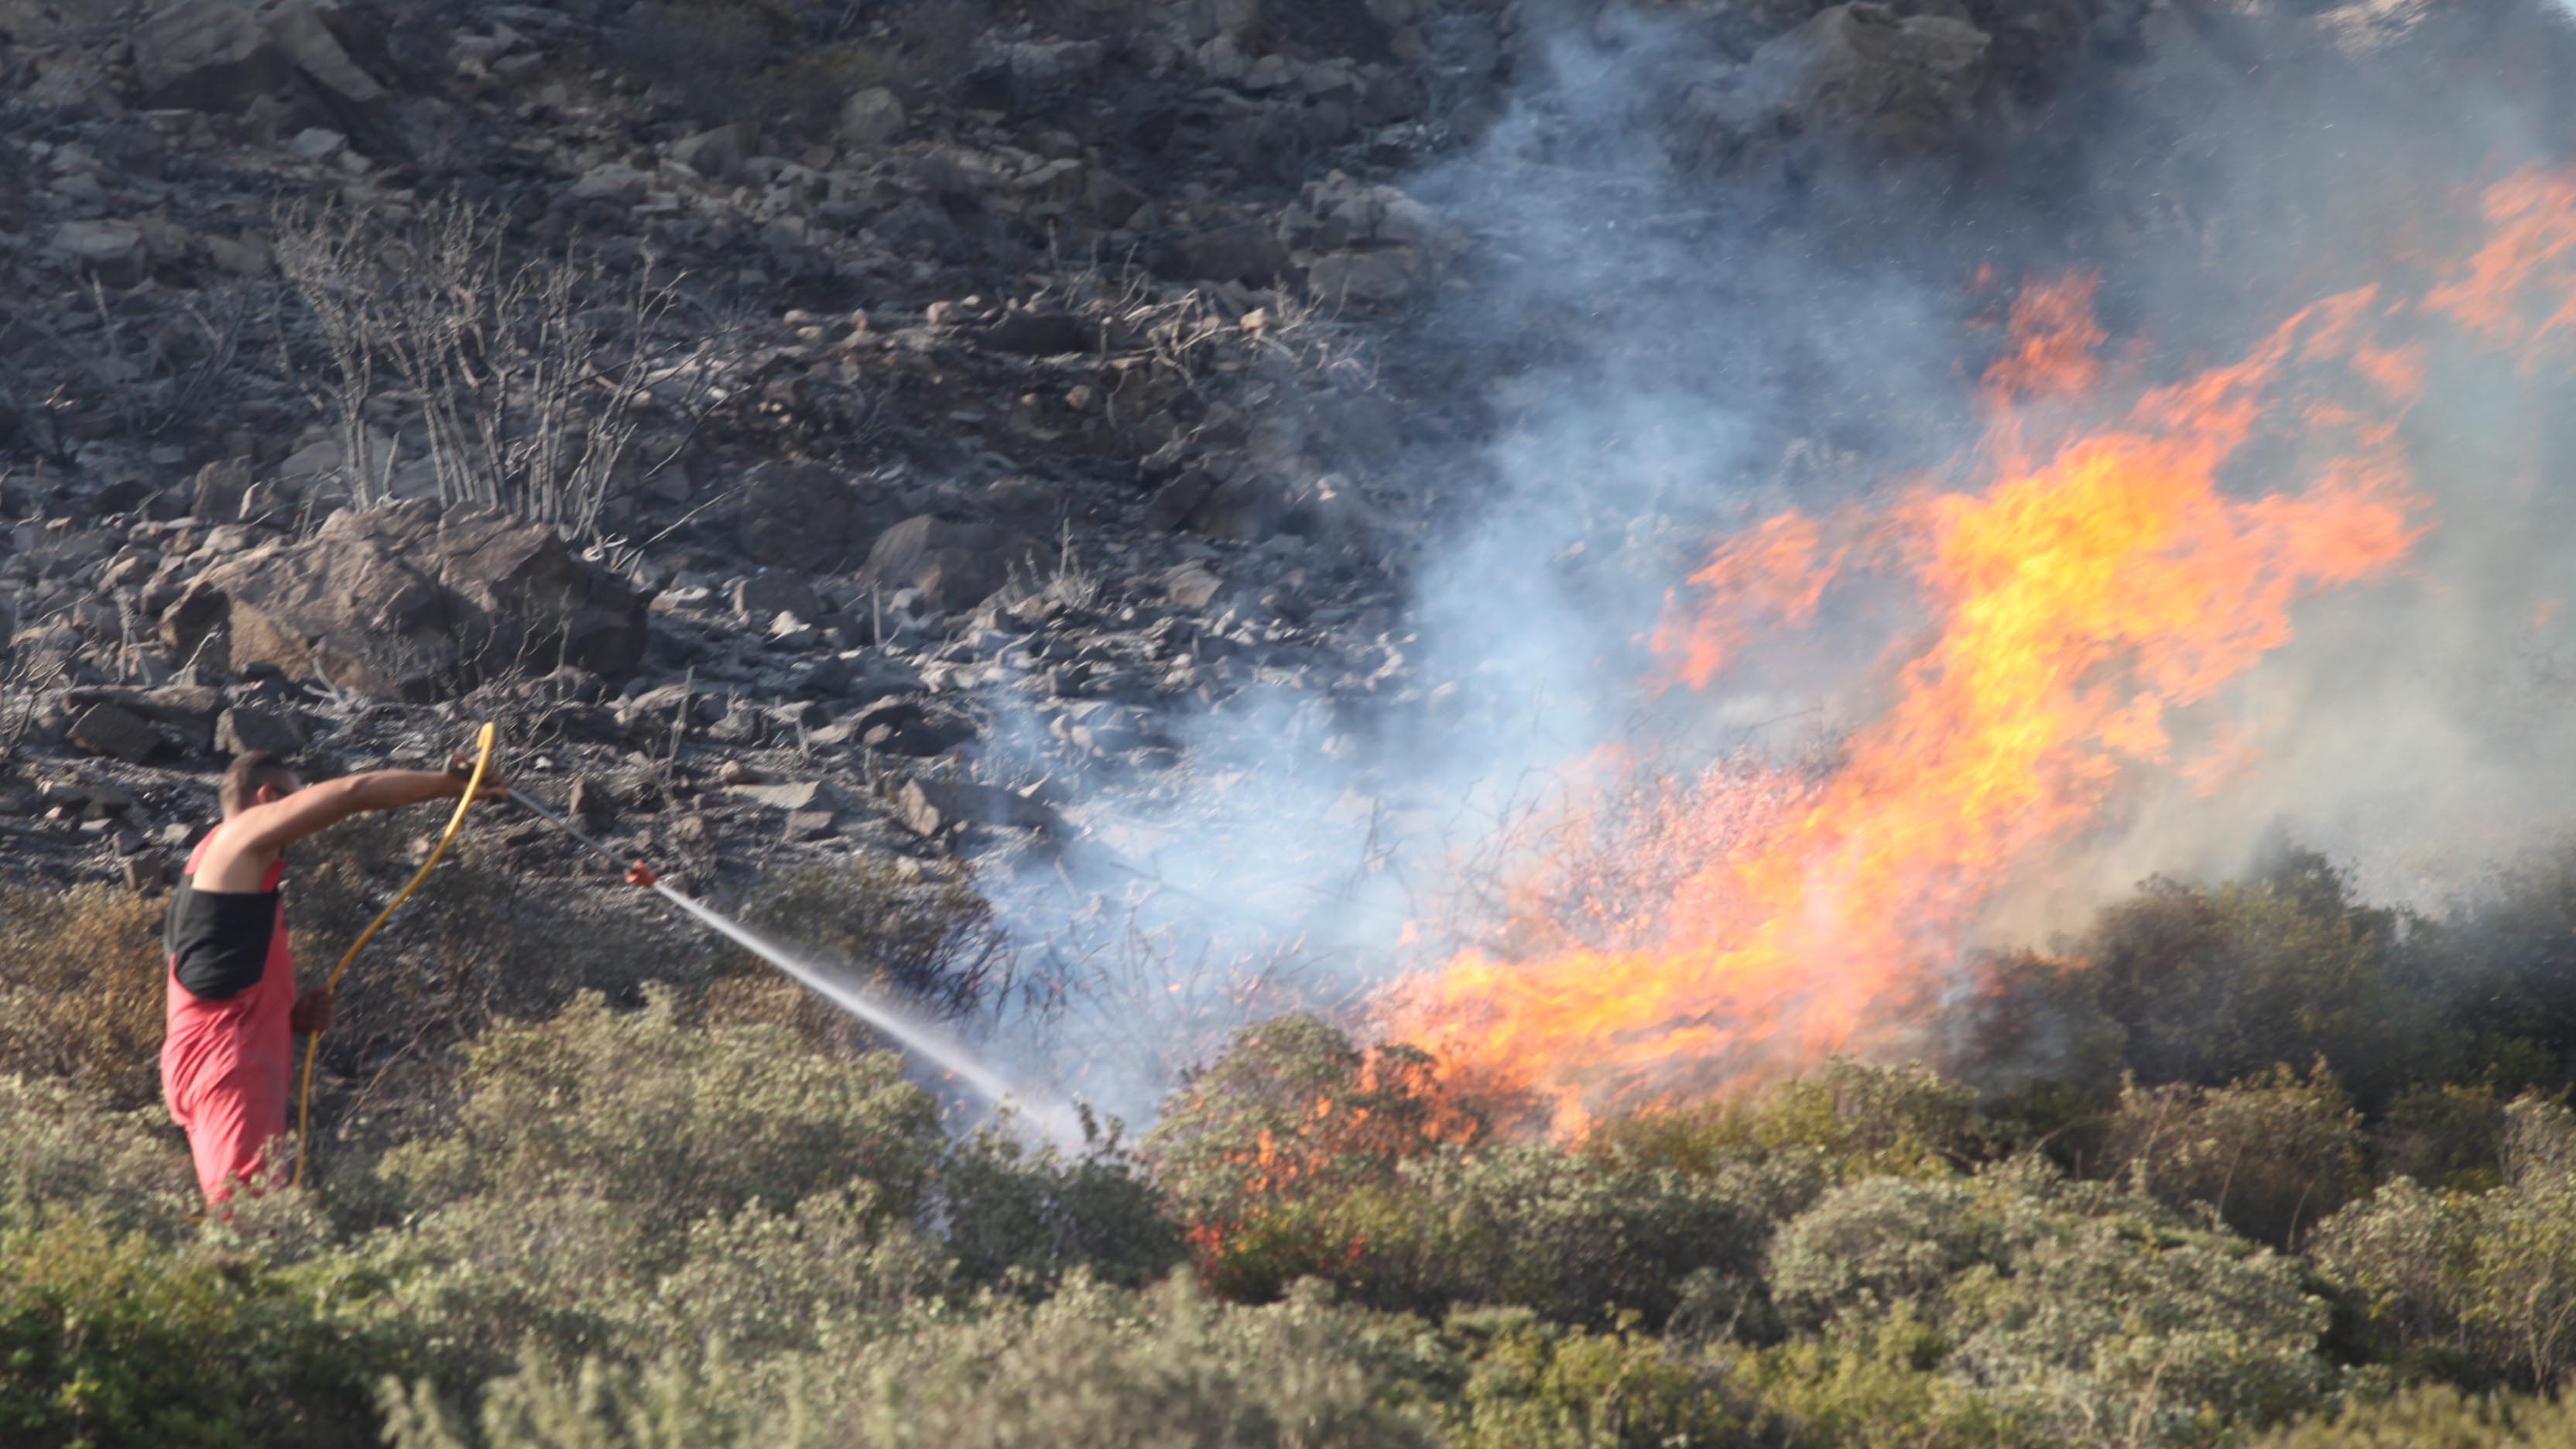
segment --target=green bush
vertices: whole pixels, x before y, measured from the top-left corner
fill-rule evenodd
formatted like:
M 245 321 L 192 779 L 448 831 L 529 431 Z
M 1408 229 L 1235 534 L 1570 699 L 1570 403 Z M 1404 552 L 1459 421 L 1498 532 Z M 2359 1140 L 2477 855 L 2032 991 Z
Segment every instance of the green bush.
M 1773 1225 L 1770 1206 L 1781 1195 L 1758 1166 L 1698 1176 L 1591 1157 L 1548 1144 L 1451 1148 L 1401 1165 L 1391 1185 L 1355 1193 L 1329 1215 L 1327 1237 L 1352 1244 L 1347 1260 L 1328 1275 L 1353 1302 L 1437 1316 L 1457 1304 L 1521 1305 L 1550 1320 L 1601 1325 L 1633 1318 L 1659 1330 L 1689 1300 L 1704 1331 L 1752 1331 L 1768 1323 L 1760 1292 L 1761 1255 Z
M 1076 1268 L 1117 1287 L 1138 1287 L 1166 1275 L 1187 1257 L 1179 1225 L 1163 1212 L 1161 1192 L 1121 1144 L 1114 1126 L 1105 1136 L 1095 1132 L 1084 1151 L 1070 1155 L 1052 1146 L 1032 1151 L 1008 1131 L 986 1129 L 957 1142 L 942 1159 L 937 1172 L 937 1196 L 946 1250 L 954 1257 L 959 1282 L 972 1288 L 1011 1284 L 1042 1291 Z
M 1270 1306 L 1242 1307 L 1211 1301 L 1183 1278 L 1137 1294 L 1077 1277 L 1039 1303 L 988 1297 L 958 1310 L 923 1309 L 898 1332 L 811 1359 L 793 1382 L 747 1395 L 726 1359 L 712 1354 L 638 1371 L 531 1361 L 486 1394 L 476 1435 L 423 1384 L 389 1396 L 389 1442 L 396 1449 L 574 1449 L 643 1442 L 675 1449 L 799 1449 L 863 1445 L 875 1449 L 1015 1449 L 1036 1444 L 1081 1449 L 1197 1449 L 1201 1446 L 1428 1446 L 1435 1442 L 1422 1386 L 1435 1379 L 1440 1357 L 1419 1345 L 1420 1325 L 1336 1307 L 1303 1289 Z
M 2288 1251 L 2309 1227 L 2343 1205 L 2363 1179 L 2362 1122 L 2321 1060 L 2304 1080 L 2284 1067 L 2217 1089 L 2180 1083 L 2150 1088 L 2127 1081 L 2106 1130 L 2101 1166 L 2136 1191 L 2170 1205 L 2204 1204 L 2239 1233 Z
M 2214 1085 L 2259 1074 L 2278 1063 L 2326 1059 L 2365 1107 L 2378 1107 L 2415 1080 L 2442 1077 L 2457 1066 L 2458 1034 L 2441 1021 L 2422 977 L 2428 965 L 2404 943 L 2407 923 L 2398 913 L 2356 904 L 2345 876 L 2313 853 L 2286 850 L 2248 883 L 2206 888 L 2165 879 L 2151 880 L 2136 898 L 2104 910 L 2079 947 L 2093 999 L 2125 1031 L 2124 1063 L 2141 1081 Z
M 2402 1176 L 2320 1226 L 2313 1247 L 2320 1266 L 2359 1293 L 2392 1349 L 2477 1384 L 2507 1379 L 2528 1387 L 2549 1387 L 2576 1362 L 2576 1114 L 2555 1103 L 2527 1095 L 2508 1106 L 2502 1152 L 2503 1184 L 2487 1191 L 2433 1192 Z
M 0 1227 L 0 1442 L 37 1446 L 153 1445 L 181 1449 L 248 1449 L 252 1446 L 345 1446 L 375 1437 L 374 1386 L 382 1374 L 419 1374 L 428 1364 L 404 1339 L 382 1327 L 345 1318 L 329 1308 L 338 1284 L 328 1273 L 281 1269 L 222 1240 L 169 1246 L 63 1215 L 40 1227 Z
M 158 1051 L 163 1036 L 166 960 L 159 943 L 165 901 L 102 885 L 82 885 L 67 891 L 15 887 L 0 892 L 0 983 L 0 1072 L 54 1078 L 75 1084 L 118 1108 L 144 1108 L 159 1101 Z
M 658 1340 L 664 1277 L 679 1272 L 709 1240 L 787 1241 L 790 1252 L 834 1262 L 873 1261 L 881 1249 L 894 1255 L 884 1266 L 904 1283 L 939 1277 L 879 1238 L 912 1221 L 925 1206 L 942 1146 L 932 1099 L 900 1078 L 900 1062 L 882 1053 L 839 1062 L 814 1055 L 778 1028 L 680 1025 L 669 993 L 655 990 L 642 1011 L 618 1014 L 592 995 L 545 1024 L 504 1024 L 474 1046 L 461 1077 L 454 1130 L 388 1153 L 380 1169 L 416 1214 L 408 1229 L 383 1235 L 374 1248 L 425 1326 L 490 1352 L 533 1334 L 567 1352 L 638 1352 Z M 874 1301 L 874 1286 L 814 1282 L 812 1292 Z
M 2441 1189 L 2485 1190 L 2501 1183 L 2500 1159 L 2506 1120 L 2504 1102 L 2489 1084 L 2416 1086 L 2399 1095 L 2372 1131 L 2372 1157 L 2380 1178 L 2408 1177 Z
M 32 1220 L 52 1211 L 127 1230 L 153 1224 L 166 1229 L 203 1206 L 183 1140 L 161 1112 L 110 1112 L 88 1095 L 57 1082 L 0 1076 L 0 1225 Z
M 2469 1396 L 2449 1385 L 2419 1385 L 2385 1400 L 2352 1403 L 2250 1439 L 2246 1449 L 2552 1449 L 2576 1443 L 2576 1403 L 2522 1395 Z
M 1978 1111 L 1975 1089 L 1916 1065 L 1884 1068 L 1837 1058 L 1741 1101 L 1647 1112 L 1607 1122 L 1589 1140 L 1594 1152 L 1691 1173 L 1711 1172 L 1747 1162 L 1815 1165 L 1821 1182 L 1887 1174 L 1940 1177 L 1988 1159 L 1999 1145 L 1995 1130 Z
M 1780 1442 L 1798 1449 L 1874 1449 L 1901 1444 L 1911 1449 L 2058 1449 L 2069 1441 L 2034 1422 L 2036 1416 L 2000 1402 L 1960 1376 L 1942 1371 L 1950 1347 L 1946 1336 L 1915 1321 L 1902 1306 L 1876 1323 L 1821 1337 L 1804 1337 L 1764 1348 L 1733 1350 L 1726 1359 L 1743 1391 L 1754 1395 L 1780 1428 Z
M 1772 1292 L 1794 1317 L 1835 1336 L 1869 1335 L 1888 1322 L 1907 1321 L 1940 1336 L 1926 1351 L 2012 1416 L 2071 1442 L 2215 1443 L 2234 1425 L 2263 1422 L 2311 1404 L 2326 1382 L 2316 1348 L 2327 1323 L 2327 1305 L 2304 1292 L 2294 1263 L 2229 1235 L 2193 1227 L 2156 1204 L 2097 1184 L 2067 1182 L 2037 1160 L 2021 1159 L 1965 1182 L 1925 1183 L 1870 1178 L 1837 1188 L 1779 1233 L 1771 1250 Z
M 1681 1351 L 1626 1324 L 1601 1333 L 1549 1325 L 1522 1308 L 1457 1313 L 1446 1322 L 1447 1335 L 1469 1359 L 1469 1371 L 1453 1402 L 1444 1407 L 1444 1443 L 1455 1449 L 1660 1449 L 1664 1446 L 1721 1446 L 1769 1442 L 1765 1412 L 1717 1359 Z

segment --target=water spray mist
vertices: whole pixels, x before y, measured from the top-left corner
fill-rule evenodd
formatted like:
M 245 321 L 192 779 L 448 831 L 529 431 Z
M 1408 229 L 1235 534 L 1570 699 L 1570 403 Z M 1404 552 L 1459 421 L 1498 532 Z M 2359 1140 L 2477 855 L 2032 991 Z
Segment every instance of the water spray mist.
M 1067 1147 L 1080 1147 L 1084 1136 L 1079 1120 L 1069 1105 L 1059 1102 L 1037 1102 L 979 1060 L 959 1042 L 889 1003 L 831 978 L 831 974 L 798 958 L 720 913 L 674 889 L 636 861 L 628 877 L 659 894 L 701 924 L 741 946 L 848 1013 L 866 1021 L 915 1055 L 963 1082 L 996 1105 L 1010 1108 L 1029 1118 L 1050 1140 Z M 546 806 L 513 787 L 508 797 L 602 857 L 625 865 L 616 854 Z

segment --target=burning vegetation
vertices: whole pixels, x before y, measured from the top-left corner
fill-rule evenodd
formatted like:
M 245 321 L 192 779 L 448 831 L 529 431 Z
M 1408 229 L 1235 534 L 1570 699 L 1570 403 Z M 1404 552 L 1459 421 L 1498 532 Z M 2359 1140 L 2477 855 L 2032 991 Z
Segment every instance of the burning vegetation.
M 2046 877 L 2152 775 L 2180 776 L 2213 793 L 2260 758 L 2267 741 L 2214 707 L 2260 658 L 2290 643 L 2299 606 L 2336 590 L 2400 577 L 2411 548 L 2440 521 L 2414 476 L 2403 430 L 2435 341 L 2511 350 L 2526 368 L 2541 366 L 2576 297 L 2576 184 L 2536 170 L 2494 184 L 2479 209 L 2486 236 L 2463 262 L 2411 297 L 2390 286 L 2348 290 L 2298 310 L 2232 361 L 2145 387 L 2134 364 L 2108 361 L 2089 276 L 2032 285 L 2010 307 L 2008 349 L 1985 371 L 1983 438 L 1937 477 L 1908 480 L 1826 515 L 1788 511 L 1720 541 L 1673 599 L 1651 642 L 1677 688 L 1713 690 L 1740 664 L 1822 637 L 1866 661 L 1829 759 L 1779 768 L 1733 756 L 1647 805 L 1649 828 L 1617 830 L 1644 855 L 1610 864 L 1613 879 L 1655 882 L 1655 899 L 1625 902 L 1609 939 L 1585 919 L 1516 926 L 1520 938 L 1564 942 L 1532 951 L 1469 949 L 1390 995 L 1381 1023 L 1391 1038 L 1423 1044 L 1464 1092 L 1536 1103 L 1535 1123 L 1577 1136 L 1601 1113 L 1697 1099 L 1843 1053 L 1923 1051 L 1923 1025 L 1978 981 L 1985 913 L 2007 888 Z M 1539 887 L 1518 900 L 1566 904 Z

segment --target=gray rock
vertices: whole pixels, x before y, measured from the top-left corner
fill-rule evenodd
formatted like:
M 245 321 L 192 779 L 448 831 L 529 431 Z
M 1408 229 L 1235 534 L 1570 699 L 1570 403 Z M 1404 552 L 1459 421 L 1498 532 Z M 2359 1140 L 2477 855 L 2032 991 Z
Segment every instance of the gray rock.
M 763 565 L 809 570 L 841 567 L 864 558 L 878 532 L 895 521 L 891 511 L 833 469 L 814 463 L 762 464 L 745 475 L 738 511 L 738 541 L 745 554 Z
M 292 74 L 292 63 L 248 6 L 227 0 L 180 0 L 151 9 L 137 24 L 132 35 L 133 67 L 147 101 L 155 106 L 229 110 L 283 86 Z
M 1164 593 L 1173 603 L 1190 610 L 1204 609 L 1223 587 L 1223 580 L 1203 564 L 1194 561 L 1181 564 L 1168 571 L 1163 578 Z
M 294 715 L 249 705 L 237 705 L 223 712 L 215 723 L 213 746 L 218 753 L 229 756 L 260 752 L 284 755 L 300 751 L 308 742 L 304 729 Z
M 888 87 L 879 86 L 862 89 L 844 102 L 839 114 L 839 132 L 844 140 L 861 149 L 873 149 L 892 144 L 902 133 L 908 121 L 903 104 Z
M 929 839 L 949 836 L 970 825 L 981 825 L 1033 830 L 1045 835 L 1061 836 L 1065 825 L 1055 812 L 1041 803 L 1000 787 L 960 781 L 915 780 L 905 782 L 893 800 L 895 818 L 914 833 Z
M 175 0 L 150 10 L 135 27 L 131 44 L 136 75 L 148 103 L 156 107 L 234 110 L 286 86 L 299 71 L 345 100 L 368 106 L 384 98 L 384 90 L 351 59 L 308 0 L 291 0 L 261 9 L 237 0 Z
M 814 808 L 825 796 L 824 786 L 818 781 L 773 783 L 747 783 L 728 787 L 732 795 L 771 809 L 794 811 Z
M 318 679 L 388 698 L 422 701 L 452 696 L 509 670 L 572 663 L 606 676 L 624 676 L 640 661 L 646 640 L 646 606 L 621 577 L 577 557 L 554 531 L 492 510 L 448 509 L 422 498 L 336 517 L 308 540 L 261 548 L 206 571 L 161 618 L 160 633 L 176 658 L 199 658 L 228 671 L 267 662 L 294 678 Z
M 737 621 L 766 626 L 781 613 L 791 613 L 807 620 L 815 619 L 827 611 L 807 580 L 788 573 L 765 571 L 736 580 L 730 592 L 730 602 Z
M 141 281 L 149 268 L 149 249 L 141 229 L 111 221 L 75 221 L 58 225 L 53 238 L 53 249 L 78 269 L 95 276 L 106 285 L 123 288 Z
M 1288 264 L 1288 252 L 1280 241 L 1274 223 L 1252 220 L 1205 230 L 1175 242 L 1169 269 L 1184 277 L 1241 283 L 1253 287 L 1268 287 Z
M 916 701 L 889 698 L 862 710 L 840 728 L 873 751 L 921 759 L 944 754 L 973 737 L 973 727 L 952 715 L 933 715 Z
M 896 525 L 878 539 L 859 575 L 862 586 L 884 590 L 917 589 L 933 606 L 948 611 L 971 609 L 1016 577 L 1040 585 L 1056 572 L 1052 550 L 1031 536 L 989 525 L 953 523 L 922 514 Z
M 573 182 L 569 194 L 574 200 L 631 203 L 641 200 L 653 182 L 650 174 L 634 168 L 611 163 L 595 167 Z
M 1890 6 L 1861 0 L 1824 10 L 1802 26 L 1763 45 L 1748 65 L 1754 93 L 1795 132 L 1888 152 L 1916 154 L 1938 151 L 1953 145 L 1974 117 L 1978 93 L 1987 74 L 1988 35 L 1964 20 L 1923 14 L 1901 16 Z
M 782 837 L 787 842 L 807 842 L 831 838 L 840 833 L 837 817 L 830 810 L 802 810 L 787 812 Z
M 72 744 L 85 752 L 140 764 L 162 744 L 159 732 L 142 716 L 113 702 L 89 706 L 74 717 L 67 733 Z
M 1100 331 L 1095 322 L 1064 312 L 1013 308 L 983 330 L 983 344 L 998 351 L 1025 356 L 1042 357 L 1097 350 L 1100 344 Z
M 687 137 L 672 144 L 669 153 L 674 161 L 709 179 L 729 179 L 738 175 L 747 159 L 758 151 L 760 140 L 757 129 L 747 122 L 735 122 Z
M 566 796 L 566 809 L 572 819 L 593 831 L 604 830 L 615 822 L 617 811 L 617 802 L 610 789 L 601 782 L 587 776 L 575 778 Z
M 253 480 L 249 462 L 244 458 L 206 464 L 194 477 L 190 515 L 204 523 L 231 523 L 239 519 L 245 497 L 249 494 Z

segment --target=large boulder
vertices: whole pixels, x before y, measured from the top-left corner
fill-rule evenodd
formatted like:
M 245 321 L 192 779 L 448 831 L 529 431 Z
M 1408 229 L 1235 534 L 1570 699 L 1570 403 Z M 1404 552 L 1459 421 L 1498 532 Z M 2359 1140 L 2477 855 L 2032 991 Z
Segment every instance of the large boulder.
M 1799 28 L 1764 45 L 1749 64 L 1759 93 L 1795 133 L 1851 141 L 1884 153 L 1931 154 L 1951 148 L 1972 120 L 1988 68 L 1989 35 L 1964 20 L 1929 14 L 1904 15 L 1887 5 L 1858 0 L 1824 10 Z
M 421 499 L 335 517 L 310 539 L 262 547 L 205 571 L 163 616 L 161 634 L 177 655 L 231 670 L 266 662 L 294 677 L 318 679 L 375 695 L 417 702 L 449 697 L 517 668 L 543 672 L 568 663 L 612 678 L 632 672 L 646 645 L 646 603 L 622 578 L 578 558 L 553 530 L 489 509 L 446 509 L 434 500 Z
M 914 587 L 933 605 L 946 610 L 970 609 L 1016 578 L 1037 586 L 1052 578 L 1056 566 L 1052 550 L 1034 538 L 1011 529 L 992 525 L 951 522 L 923 514 L 903 521 L 879 538 L 859 576 L 863 587 L 890 590 Z
M 326 24 L 324 11 L 309 0 L 284 0 L 263 6 L 239 0 L 170 0 L 147 11 L 134 27 L 131 44 L 136 77 L 150 105 L 229 111 L 286 86 L 299 75 L 350 104 L 369 105 L 384 99 L 385 90 L 350 57 Z
M 878 533 L 895 520 L 896 511 L 879 497 L 826 465 L 808 462 L 759 464 L 744 477 L 737 512 L 737 540 L 743 552 L 762 565 L 807 570 L 843 567 L 865 558 Z
M 1336 170 L 1320 180 L 1309 182 L 1282 215 L 1276 233 L 1289 261 L 1303 271 L 1309 291 L 1335 304 L 1388 309 L 1429 288 L 1463 248 L 1463 238 L 1427 207 L 1393 186 L 1363 184 Z

